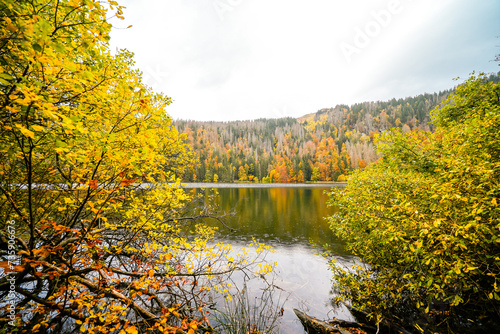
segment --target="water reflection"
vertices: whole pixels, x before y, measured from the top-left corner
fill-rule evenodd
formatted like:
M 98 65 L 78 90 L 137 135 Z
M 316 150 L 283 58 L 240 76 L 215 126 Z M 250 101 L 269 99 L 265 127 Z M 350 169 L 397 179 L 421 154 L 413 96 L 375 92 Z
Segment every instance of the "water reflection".
M 331 252 L 340 257 L 340 262 L 348 262 L 354 259 L 345 251 L 341 242 L 334 238 L 324 217 L 332 214 L 334 209 L 326 205 L 328 197 L 325 193 L 326 188 L 227 188 L 199 190 L 204 194 L 206 201 L 216 203 L 220 209 L 227 212 L 235 211 L 235 215 L 226 219 L 225 224 L 234 230 L 220 226 L 217 238 L 221 241 L 231 244 L 237 249 L 246 246 L 254 238 L 274 247 L 277 253 L 267 255 L 269 261 L 278 263 L 277 270 L 278 277 L 276 283 L 291 294 L 285 306 L 285 312 L 280 329 L 282 333 L 304 333 L 301 325 L 293 313 L 292 308 L 298 308 L 320 319 L 335 317 L 347 320 L 354 320 L 346 309 L 340 309 L 333 312 L 330 302 L 331 274 L 326 260 L 317 254 L 312 244 L 319 245 L 328 244 Z
M 208 189 L 203 191 L 207 200 L 210 195 L 218 194 L 213 200 L 221 210 L 228 212 L 235 211 L 235 216 L 227 218 L 226 223 L 229 227 L 234 228 L 234 232 L 221 227 L 221 237 L 238 241 L 247 240 L 255 237 L 274 246 L 291 245 L 299 243 L 308 245 L 312 243 L 320 245 L 328 244 L 333 246 L 336 254 L 346 255 L 340 241 L 334 238 L 324 217 L 332 214 L 334 209 L 325 205 L 329 197 L 325 193 L 328 188 L 234 188 L 230 189 Z

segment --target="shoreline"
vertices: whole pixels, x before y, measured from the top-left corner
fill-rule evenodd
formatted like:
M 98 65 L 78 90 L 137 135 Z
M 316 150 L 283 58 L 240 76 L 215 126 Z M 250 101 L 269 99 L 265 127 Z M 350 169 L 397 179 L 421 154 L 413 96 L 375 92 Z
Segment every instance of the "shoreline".
M 190 182 L 185 183 L 181 183 L 180 188 L 188 189 L 197 188 L 322 188 L 345 187 L 347 184 L 347 182 L 341 182 L 319 183 L 218 183 Z

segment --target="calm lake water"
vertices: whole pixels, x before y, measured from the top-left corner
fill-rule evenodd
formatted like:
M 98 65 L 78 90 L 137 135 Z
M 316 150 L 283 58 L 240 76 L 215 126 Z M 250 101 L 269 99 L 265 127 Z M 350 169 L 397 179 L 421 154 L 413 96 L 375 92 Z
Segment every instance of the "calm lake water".
M 354 320 L 346 309 L 334 309 L 331 304 L 331 275 L 327 261 L 316 253 L 315 245 L 329 245 L 329 250 L 340 257 L 340 262 L 351 262 L 355 259 L 344 250 L 343 244 L 333 237 L 324 218 L 332 214 L 334 209 L 326 205 L 329 196 L 324 192 L 331 188 L 325 187 L 302 187 L 226 188 L 199 190 L 207 196 L 216 194 L 213 200 L 217 203 L 221 210 L 228 212 L 234 211 L 235 215 L 226 219 L 225 224 L 234 229 L 233 231 L 222 226 L 219 227 L 218 240 L 228 243 L 237 249 L 248 245 L 254 238 L 258 241 L 274 247 L 277 253 L 267 255 L 267 260 L 278 263 L 276 285 L 290 294 L 285 305 L 285 311 L 280 328 L 280 333 L 305 333 L 302 327 L 292 310 L 296 308 L 320 319 L 326 319 L 334 317 L 347 320 Z

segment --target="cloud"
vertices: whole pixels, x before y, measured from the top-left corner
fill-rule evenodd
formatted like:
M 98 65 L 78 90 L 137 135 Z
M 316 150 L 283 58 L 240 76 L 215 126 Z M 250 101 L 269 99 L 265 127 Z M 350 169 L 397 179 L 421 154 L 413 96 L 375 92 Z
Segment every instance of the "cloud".
M 474 70 L 496 70 L 495 65 L 486 60 L 494 57 L 493 45 L 499 43 L 490 37 L 499 33 L 499 25 L 494 14 L 500 12 L 499 4 L 493 0 L 472 3 L 464 0 L 401 0 L 315 1 L 211 0 L 198 1 L 172 0 L 145 0 L 141 1 L 127 1 L 126 22 L 121 26 L 134 25 L 132 29 L 112 31 L 112 46 L 125 47 L 136 53 L 138 68 L 159 69 L 163 74 L 154 87 L 175 99 L 168 112 L 176 118 L 207 120 L 231 120 L 288 115 L 299 116 L 339 104 L 401 97 L 450 88 L 452 78 Z M 358 49 L 348 58 L 341 46 L 348 44 Z

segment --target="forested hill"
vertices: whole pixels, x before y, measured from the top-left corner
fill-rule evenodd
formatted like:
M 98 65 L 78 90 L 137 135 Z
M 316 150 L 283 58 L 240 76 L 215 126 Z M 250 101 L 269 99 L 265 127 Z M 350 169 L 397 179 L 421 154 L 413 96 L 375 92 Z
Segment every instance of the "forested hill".
M 298 118 L 262 119 L 247 121 L 219 122 L 206 122 L 183 120 L 174 121 L 179 131 L 187 134 L 187 139 L 199 161 L 185 177 L 183 181 L 228 182 L 238 181 L 270 182 L 343 181 L 345 176 L 354 169 L 361 168 L 378 159 L 373 143 L 374 135 L 397 126 L 407 132 L 416 129 L 431 130 L 429 112 L 451 94 L 453 90 L 447 90 L 439 93 L 427 94 L 396 100 L 359 103 L 351 106 L 339 105 L 334 108 L 322 109 L 315 113 Z M 498 75 L 490 79 L 498 81 Z

